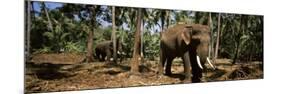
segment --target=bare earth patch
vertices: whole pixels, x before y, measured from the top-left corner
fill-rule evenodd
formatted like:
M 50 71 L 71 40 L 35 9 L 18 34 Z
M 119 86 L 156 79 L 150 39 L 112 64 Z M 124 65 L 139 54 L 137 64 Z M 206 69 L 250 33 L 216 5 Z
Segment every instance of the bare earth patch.
M 25 79 L 25 88 L 27 93 L 32 92 L 47 92 L 58 91 L 81 90 L 89 89 L 112 88 L 118 88 L 136 86 L 148 86 L 155 85 L 172 84 L 191 83 L 188 81 L 182 80 L 183 75 L 180 74 L 183 72 L 183 67 L 181 63 L 174 62 L 172 68 L 173 76 L 157 75 L 157 65 L 158 61 L 146 61 L 140 65 L 140 74 L 134 75 L 130 75 L 130 65 L 129 60 L 125 60 L 121 63 L 116 64 L 100 62 L 82 63 L 80 62 L 84 59 L 84 55 L 74 54 L 41 54 L 37 55 L 34 55 L 31 62 L 26 62 Z M 233 80 L 256 79 L 263 79 L 263 67 L 261 62 L 257 62 L 241 63 L 233 65 L 231 64 L 229 59 L 218 59 L 215 65 L 217 66 L 217 70 L 213 70 L 208 67 L 208 70 L 203 74 L 204 81 L 208 82 L 217 81 Z

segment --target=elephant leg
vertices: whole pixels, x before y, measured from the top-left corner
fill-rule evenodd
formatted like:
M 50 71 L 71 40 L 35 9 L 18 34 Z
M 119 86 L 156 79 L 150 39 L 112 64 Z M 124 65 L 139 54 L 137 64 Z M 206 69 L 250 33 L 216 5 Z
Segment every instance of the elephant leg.
M 190 67 L 191 69 L 191 64 L 189 52 L 186 52 L 183 56 L 182 58 L 184 66 L 184 71 L 185 79 L 186 79 L 190 80 L 191 78 L 191 71 Z
M 194 83 L 201 82 L 202 72 L 202 70 L 199 66 L 196 59 L 196 55 L 194 55 L 194 57 L 193 55 L 191 59 L 190 57 L 192 64 L 191 62 L 192 72 L 192 76 L 193 74 L 192 78 L 192 82 Z
M 123 60 L 123 56 L 122 51 L 118 51 L 121 53 L 117 54 L 120 62 L 120 64 Z
M 116 61 L 119 59 L 120 62 L 122 62 L 122 59 L 121 54 L 117 53 L 117 60 Z
M 95 55 L 96 59 L 100 60 L 98 52 L 96 50 Z
M 96 53 L 96 55 L 100 62 L 101 60 L 102 62 L 103 58 L 102 60 L 103 56 L 101 52 L 97 50 Z
M 107 62 L 110 62 L 110 59 L 112 55 L 110 50 L 108 50 L 110 49 L 106 50 L 106 54 L 107 60 L 106 58 Z
M 100 61 L 105 61 L 106 54 L 105 53 L 101 53 L 101 59 L 99 55 Z
M 162 53 L 162 48 L 160 51 L 160 63 L 158 65 L 158 74 L 163 74 L 163 70 L 166 60 L 166 55 L 163 51 Z
M 166 75 L 171 75 L 172 74 L 171 69 L 173 59 L 171 58 L 167 58 L 167 61 L 165 71 Z

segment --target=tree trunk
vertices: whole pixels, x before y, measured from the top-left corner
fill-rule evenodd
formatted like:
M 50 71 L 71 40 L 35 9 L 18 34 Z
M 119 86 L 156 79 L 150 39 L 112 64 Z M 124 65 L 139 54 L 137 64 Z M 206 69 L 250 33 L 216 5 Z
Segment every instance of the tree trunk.
M 44 11 L 48 21 L 48 27 L 52 32 L 53 30 L 53 26 L 49 16 L 48 11 L 44 2 L 42 2 L 42 5 L 44 9 Z
M 35 19 L 35 16 L 34 5 L 33 6 L 34 1 L 30 1 L 31 5 L 31 14 L 33 14 L 32 17 L 32 19 Z
M 212 54 L 213 41 L 212 40 L 213 40 L 212 33 L 213 35 L 212 26 L 212 20 L 211 13 L 209 13 L 209 25 L 208 25 L 210 28 L 211 33 L 210 36 L 211 34 L 211 39 L 210 41 L 211 45 L 209 45 L 209 49 L 208 56 L 211 57 L 213 56 L 211 56 Z
M 165 26 L 164 27 L 165 23 L 165 16 L 163 12 L 162 12 L 160 17 L 161 23 L 161 31 L 163 31 Z
M 166 18 L 165 16 L 166 22 L 166 28 L 168 28 L 170 23 L 170 11 L 168 10 L 166 10 Z
M 113 47 L 113 57 L 115 64 L 117 60 L 117 52 L 116 54 L 117 50 L 116 47 L 117 49 L 116 44 L 116 34 L 115 21 L 115 8 L 116 7 L 112 6 L 112 33 Z
M 254 45 L 252 43 L 251 47 L 249 57 L 248 61 L 252 61 L 252 57 L 254 50 L 253 52 L 254 48 Z
M 210 34 L 211 39 L 210 42 L 211 44 L 209 49 L 210 51 L 209 50 L 209 55 L 212 59 L 212 62 L 216 62 L 214 60 L 214 55 L 215 57 L 214 52 L 214 38 L 213 33 L 214 35 L 213 29 L 213 25 L 212 20 L 211 13 L 209 13 L 209 24 L 211 33 Z M 200 21 L 199 20 L 199 22 L 200 22 Z
M 144 43 L 143 39 L 144 29 L 144 20 L 142 20 L 141 23 L 141 32 L 142 30 L 141 35 L 141 39 L 140 37 L 141 42 L 141 46 L 140 51 L 141 49 L 141 55 L 140 53 L 141 57 L 141 62 L 143 62 L 144 56 L 143 51 L 144 53 L 144 47 L 143 43 Z
M 27 10 L 27 16 L 26 14 L 27 18 L 26 16 L 27 23 L 26 34 L 26 61 L 28 61 L 29 60 L 31 51 L 29 50 L 31 49 L 30 44 L 30 40 L 31 26 L 31 1 L 29 0 L 27 2 L 27 7 L 26 12 Z
M 244 25 L 243 20 L 243 15 L 241 15 L 240 22 L 240 27 L 239 25 L 240 29 L 239 27 L 238 38 L 239 38 L 237 42 L 237 46 L 235 52 L 235 54 L 232 64 L 235 64 L 239 55 L 240 45 L 240 40 L 241 34 L 240 34 L 243 30 L 243 23 Z
M 88 37 L 87 44 L 87 49 L 86 62 L 92 62 L 94 60 L 93 57 L 93 35 L 94 37 L 93 33 L 94 35 L 95 23 L 95 13 L 94 6 L 92 6 L 91 8 L 90 6 L 91 16 L 91 23 L 90 21 L 92 28 L 89 32 L 88 35 L 89 33 Z
M 138 14 L 137 19 L 137 26 L 135 34 L 134 48 L 133 57 L 131 61 L 131 73 L 135 74 L 138 73 L 139 73 L 139 66 L 140 50 L 140 36 L 141 30 L 140 32 L 141 24 L 141 16 L 142 18 L 141 14 L 141 10 L 143 9 L 139 8 L 137 11 L 137 16 Z
M 93 45 L 93 31 L 90 30 L 88 34 L 87 47 L 87 57 L 86 62 L 92 62 L 93 60 L 92 54 L 93 54 L 92 50 L 93 46 L 92 43 Z
M 221 28 L 220 27 L 221 21 L 220 23 L 221 15 L 219 12 L 218 17 L 218 29 L 216 42 L 215 53 L 215 55 L 213 59 L 214 59 L 213 62 L 216 58 L 217 60 L 218 52 L 219 45 L 220 31 Z
M 235 64 L 236 63 L 239 52 L 240 46 L 240 39 L 237 43 L 237 47 L 235 51 L 235 54 L 232 64 Z

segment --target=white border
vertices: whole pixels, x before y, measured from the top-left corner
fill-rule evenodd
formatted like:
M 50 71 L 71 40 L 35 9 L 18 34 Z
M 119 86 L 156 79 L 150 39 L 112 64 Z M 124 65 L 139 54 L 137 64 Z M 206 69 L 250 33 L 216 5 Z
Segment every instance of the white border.
M 145 93 L 160 94 L 176 94 L 180 93 L 201 94 L 236 94 L 240 93 L 245 94 L 260 94 L 271 93 L 280 94 L 280 51 L 281 53 L 280 38 L 281 33 L 280 26 L 280 4 L 277 0 L 273 1 L 267 0 L 181 0 L 183 1 L 172 0 L 166 1 L 162 0 L 156 1 L 158 0 L 44 0 L 47 1 L 66 2 L 77 3 L 87 3 L 103 5 L 133 6 L 138 7 L 170 9 L 175 9 L 192 10 L 203 11 L 222 12 L 231 13 L 254 14 L 264 15 L 264 20 L 265 24 L 264 31 L 264 60 L 265 64 L 264 79 L 260 80 L 233 81 L 217 82 L 193 84 L 168 85 L 160 86 L 137 87 L 123 88 L 111 89 L 89 90 L 80 91 L 58 92 L 57 94 L 65 93 L 86 94 L 91 93 L 106 94 L 111 93 L 124 94 L 141 94 Z M 0 19 L 1 25 L 0 44 L 1 42 L 0 51 L 0 65 L 0 84 L 1 94 L 8 94 L 23 93 L 23 67 L 23 32 L 24 28 L 23 13 L 23 0 L 6 0 L 1 2 L 0 8 L 1 12 Z

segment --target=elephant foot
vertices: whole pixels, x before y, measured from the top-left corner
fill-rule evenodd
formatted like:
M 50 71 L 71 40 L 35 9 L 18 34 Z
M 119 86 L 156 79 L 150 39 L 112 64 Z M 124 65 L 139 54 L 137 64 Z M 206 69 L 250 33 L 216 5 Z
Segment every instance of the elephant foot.
M 201 79 L 197 77 L 192 77 L 192 83 L 197 83 L 201 82 Z
M 191 83 L 192 79 L 192 75 L 189 75 L 183 74 L 184 76 L 183 81 L 182 79 L 183 83 Z
M 165 72 L 165 75 L 170 76 L 173 74 L 170 72 Z

